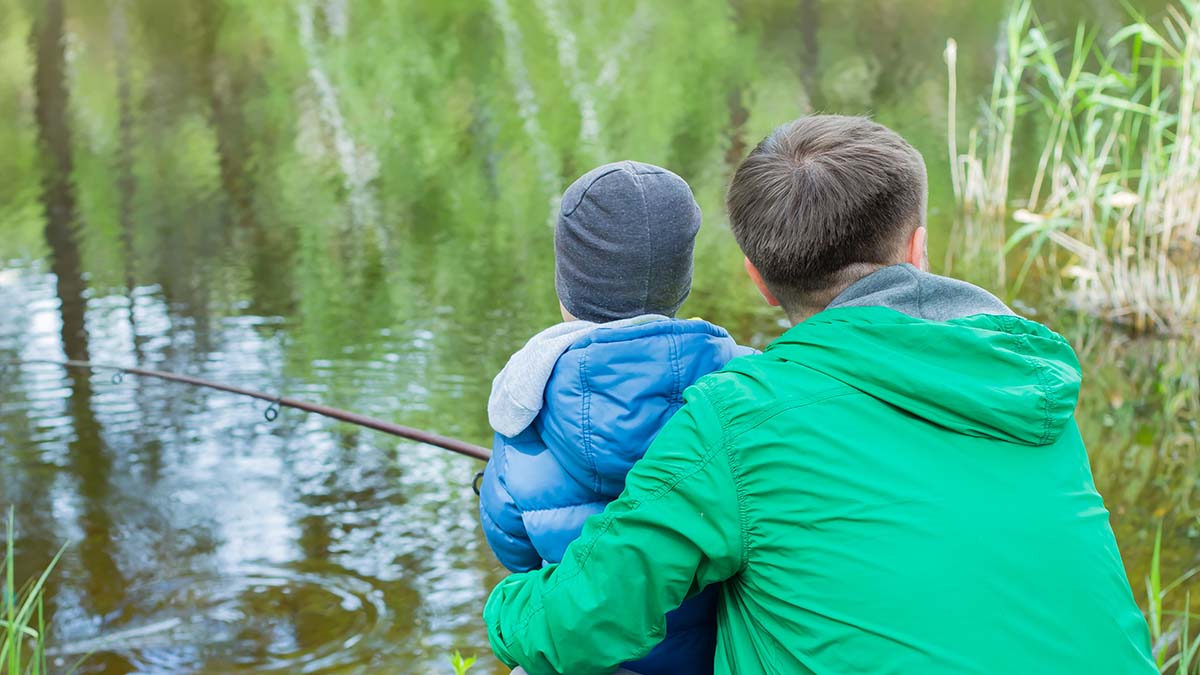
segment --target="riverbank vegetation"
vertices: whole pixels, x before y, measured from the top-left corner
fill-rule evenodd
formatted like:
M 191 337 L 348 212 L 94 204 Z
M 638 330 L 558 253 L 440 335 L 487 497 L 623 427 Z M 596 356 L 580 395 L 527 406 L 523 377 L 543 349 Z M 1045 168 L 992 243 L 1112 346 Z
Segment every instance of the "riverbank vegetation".
M 1200 323 L 1200 109 L 1196 106 L 1200 79 L 1200 6 L 1190 2 L 1170 9 L 1160 25 L 1138 17 L 1106 40 L 1084 25 L 1062 38 L 1039 23 L 1028 0 L 1018 4 L 1006 22 L 1004 55 L 998 64 L 982 123 L 970 130 L 965 149 L 960 149 L 954 124 L 950 129 L 953 186 L 964 224 L 951 254 L 966 257 L 1019 291 L 1031 272 L 1046 289 L 1075 308 L 1141 332 L 1186 334 Z M 1013 162 L 1017 126 L 1033 126 L 1044 140 L 1036 165 L 1021 167 Z M 1010 253 L 1020 264 L 1016 275 L 1006 275 L 1005 257 L 994 252 Z M 952 41 L 945 52 L 953 83 L 957 48 Z M 1003 227 L 1009 217 L 1018 229 Z
M 1191 1 L 1169 8 L 1162 19 L 1154 22 L 1132 11 L 1128 23 L 1108 36 L 1084 25 L 1065 32 L 1040 22 L 1031 1 L 1016 2 L 1004 25 L 991 92 L 976 120 L 960 135 L 956 45 L 951 39 L 945 51 L 949 80 L 948 156 L 958 213 L 945 263 L 954 273 L 1006 291 L 1010 299 L 1055 318 L 1057 328 L 1073 339 L 1084 363 L 1105 365 L 1088 370 L 1079 416 L 1097 474 L 1126 475 L 1117 503 L 1140 503 L 1158 516 L 1187 514 L 1200 480 L 1200 349 L 1200 185 L 1200 4 Z M 1199 673 L 1196 604 L 1186 585 L 1198 572 L 1192 568 L 1165 586 L 1162 581 L 1162 528 L 1160 524 L 1146 581 L 1146 608 L 1159 665 L 1166 672 Z M 1185 515 L 1175 520 L 1177 532 L 1199 526 Z M 1038 139 L 1031 147 L 1019 140 Z
M 62 549 L 42 572 L 21 587 L 16 586 L 14 519 L 14 513 L 10 507 L 6 524 L 4 561 L 0 573 L 1 582 L 0 589 L 0 675 L 45 675 L 49 672 L 46 655 L 46 625 L 43 601 L 43 590 L 62 553 Z
M 1173 608 L 1171 601 L 1176 599 L 1171 595 L 1193 577 L 1200 573 L 1200 568 L 1195 568 L 1164 584 L 1161 571 L 1162 528 L 1160 523 L 1155 540 L 1149 575 L 1146 580 L 1146 609 L 1151 635 L 1154 657 L 1161 672 L 1182 675 L 1200 674 L 1200 637 L 1195 630 L 1200 622 L 1200 616 L 1189 610 L 1191 602 L 1190 591 L 1185 591 L 1181 609 Z

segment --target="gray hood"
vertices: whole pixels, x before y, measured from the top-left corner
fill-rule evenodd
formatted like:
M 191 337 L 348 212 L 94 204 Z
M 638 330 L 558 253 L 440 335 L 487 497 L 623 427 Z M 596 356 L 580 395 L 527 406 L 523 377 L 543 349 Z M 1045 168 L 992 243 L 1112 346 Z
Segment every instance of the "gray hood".
M 883 268 L 860 280 L 841 293 L 829 304 L 828 308 L 880 306 L 889 308 L 916 318 L 933 321 L 947 321 L 977 314 L 1014 315 L 1013 311 L 999 299 L 985 290 L 966 282 L 921 271 L 908 263 Z

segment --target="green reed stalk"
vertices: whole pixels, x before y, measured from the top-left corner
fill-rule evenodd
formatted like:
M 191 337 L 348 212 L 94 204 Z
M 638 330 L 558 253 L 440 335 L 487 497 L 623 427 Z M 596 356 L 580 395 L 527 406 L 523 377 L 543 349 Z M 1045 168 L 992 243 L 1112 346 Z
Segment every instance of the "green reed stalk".
M 65 551 L 65 546 L 59 551 L 39 577 L 18 592 L 15 582 L 15 539 L 14 512 L 10 506 L 7 522 L 5 544 L 3 597 L 0 609 L 0 669 L 0 675 L 44 675 L 48 673 L 45 649 L 45 628 L 42 595 L 47 579 Z
M 1002 249 L 1005 238 L 1004 225 L 1008 208 L 1008 187 L 1012 165 L 1014 133 L 1018 119 L 1018 108 L 1023 99 L 1021 83 L 1029 63 L 1029 52 L 1023 38 L 1032 15 L 1032 0 L 1023 0 L 1016 5 L 1006 21 L 1004 31 L 1004 49 L 993 77 L 989 101 L 984 111 L 984 131 L 974 128 L 970 131 L 967 154 L 958 156 L 957 105 L 957 49 L 954 40 L 948 41 L 945 55 L 948 71 L 948 94 L 950 113 L 948 144 L 954 191 L 959 205 L 959 220 L 947 250 L 945 266 L 993 286 L 1003 286 L 1006 275 L 1005 257 L 994 254 Z
M 1147 596 L 1147 612 L 1154 655 L 1161 672 L 1179 675 L 1200 675 L 1200 635 L 1192 635 L 1191 620 L 1196 617 L 1190 610 L 1190 592 L 1185 593 L 1182 610 L 1165 610 L 1165 601 L 1170 594 L 1200 572 L 1200 568 L 1192 569 L 1168 584 L 1163 585 L 1161 572 L 1162 524 L 1160 520 L 1156 533 L 1150 569 L 1146 582 Z M 1173 621 L 1164 624 L 1164 616 L 1174 617 Z

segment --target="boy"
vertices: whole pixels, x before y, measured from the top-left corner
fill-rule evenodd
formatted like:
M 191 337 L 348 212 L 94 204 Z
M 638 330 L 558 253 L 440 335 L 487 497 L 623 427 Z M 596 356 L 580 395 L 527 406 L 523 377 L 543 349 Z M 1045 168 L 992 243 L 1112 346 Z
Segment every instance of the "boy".
M 564 321 L 531 338 L 494 380 L 488 417 L 496 432 L 493 456 L 486 469 L 480 491 L 482 527 L 497 557 L 511 571 L 522 572 L 559 562 L 568 544 L 580 534 L 585 520 L 621 494 L 626 474 L 681 404 L 684 389 L 743 352 L 724 330 L 705 321 L 671 319 L 690 292 L 693 244 L 702 216 L 689 187 L 679 176 L 656 166 L 628 161 L 597 167 L 573 183 L 564 194 L 555 232 L 556 286 Z M 690 599 L 667 617 L 667 638 L 645 658 L 626 666 L 643 675 L 712 672 L 715 637 L 715 588 Z

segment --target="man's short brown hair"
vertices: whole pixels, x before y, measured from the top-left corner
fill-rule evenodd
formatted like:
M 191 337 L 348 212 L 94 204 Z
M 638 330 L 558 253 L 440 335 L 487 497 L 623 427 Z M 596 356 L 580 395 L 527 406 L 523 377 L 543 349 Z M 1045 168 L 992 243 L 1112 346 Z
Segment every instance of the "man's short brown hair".
M 881 266 L 903 262 L 903 245 L 925 218 L 927 179 L 923 158 L 912 146 L 890 129 L 862 117 L 814 115 L 780 126 L 754 149 L 735 172 L 727 197 L 731 228 L 740 247 L 787 310 L 805 306 L 828 290 L 843 287 Z

